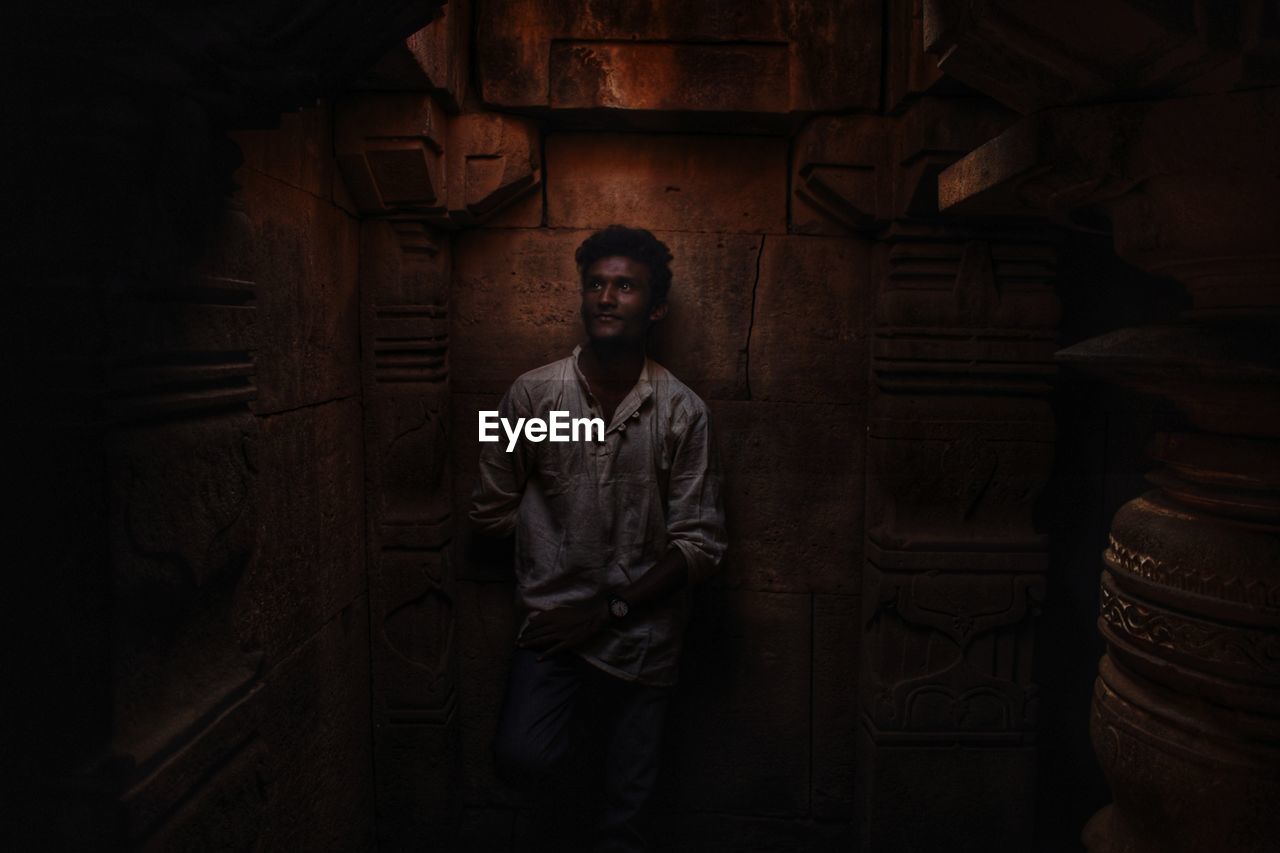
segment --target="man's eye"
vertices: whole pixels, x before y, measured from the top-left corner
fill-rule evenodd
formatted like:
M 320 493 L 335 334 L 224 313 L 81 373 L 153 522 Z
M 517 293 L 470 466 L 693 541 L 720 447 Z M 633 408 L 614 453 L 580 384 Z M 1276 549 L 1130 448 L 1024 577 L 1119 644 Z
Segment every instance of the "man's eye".
M 632 286 L 630 282 L 623 281 L 619 285 L 620 289 L 624 291 L 630 290 Z
M 601 288 L 602 284 L 598 281 L 590 281 L 587 286 L 588 289 L 593 290 L 597 290 Z

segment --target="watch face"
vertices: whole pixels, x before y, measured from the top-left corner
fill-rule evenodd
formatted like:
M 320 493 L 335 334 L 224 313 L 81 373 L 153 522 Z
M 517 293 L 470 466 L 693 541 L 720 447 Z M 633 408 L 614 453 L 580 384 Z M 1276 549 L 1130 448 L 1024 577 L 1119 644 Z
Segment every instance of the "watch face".
M 629 611 L 628 603 L 621 599 L 615 598 L 610 601 L 609 607 L 611 612 L 614 617 L 620 619 L 625 617 Z

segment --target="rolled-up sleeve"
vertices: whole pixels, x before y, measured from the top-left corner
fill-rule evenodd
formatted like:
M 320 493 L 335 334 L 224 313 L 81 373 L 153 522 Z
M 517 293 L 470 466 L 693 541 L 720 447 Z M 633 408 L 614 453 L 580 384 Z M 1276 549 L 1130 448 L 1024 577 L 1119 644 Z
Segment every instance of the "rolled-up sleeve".
M 685 429 L 679 434 L 672 460 L 667 506 L 667 528 L 671 545 L 679 549 L 686 560 L 691 581 L 701 580 L 713 573 L 720 563 L 727 545 L 724 512 L 721 493 L 722 476 L 706 410 L 701 407 L 689 417 Z
M 515 532 L 519 507 L 529 473 L 528 447 L 525 441 L 518 441 L 511 452 L 506 451 L 507 439 L 503 431 L 499 426 L 499 441 L 481 443 L 478 481 L 472 495 L 472 508 L 469 514 L 470 520 L 479 531 L 492 536 L 509 536 Z M 525 390 L 518 383 L 510 388 L 499 403 L 498 411 L 500 417 L 514 423 L 517 418 L 528 417 L 530 408 Z

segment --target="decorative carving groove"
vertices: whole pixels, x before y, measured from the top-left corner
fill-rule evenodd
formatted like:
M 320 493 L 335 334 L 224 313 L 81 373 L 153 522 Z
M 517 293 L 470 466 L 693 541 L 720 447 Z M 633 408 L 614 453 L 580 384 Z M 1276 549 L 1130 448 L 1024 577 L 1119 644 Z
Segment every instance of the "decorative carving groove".
M 337 163 L 361 215 L 391 216 L 443 227 L 459 227 L 475 224 L 537 188 L 541 180 L 540 138 L 532 121 L 493 113 L 449 114 L 431 98 L 418 94 L 370 94 L 340 102 L 336 114 L 335 144 Z
M 1280 608 L 1280 584 L 1271 584 L 1259 579 L 1243 579 L 1227 573 L 1218 568 L 1181 566 L 1171 564 L 1127 547 L 1117 540 L 1113 531 L 1108 537 L 1109 546 L 1103 557 L 1112 571 L 1123 571 L 1156 584 L 1199 595 L 1260 607 Z
M 1160 647 L 1176 655 L 1184 662 L 1200 666 L 1205 669 L 1242 678 L 1265 679 L 1280 678 L 1280 634 L 1217 624 L 1166 611 L 1154 606 L 1133 600 L 1115 588 L 1112 582 L 1104 575 L 1101 592 L 1100 619 L 1110 641 L 1132 644 L 1140 648 Z

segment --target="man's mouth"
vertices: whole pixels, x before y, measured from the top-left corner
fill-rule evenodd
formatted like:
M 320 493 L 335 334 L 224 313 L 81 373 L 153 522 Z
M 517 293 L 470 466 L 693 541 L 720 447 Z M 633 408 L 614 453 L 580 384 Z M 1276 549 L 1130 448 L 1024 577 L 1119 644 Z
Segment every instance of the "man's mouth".
M 621 320 L 620 316 L 615 315 L 605 314 L 595 314 L 595 319 L 602 321 L 614 321 Z

